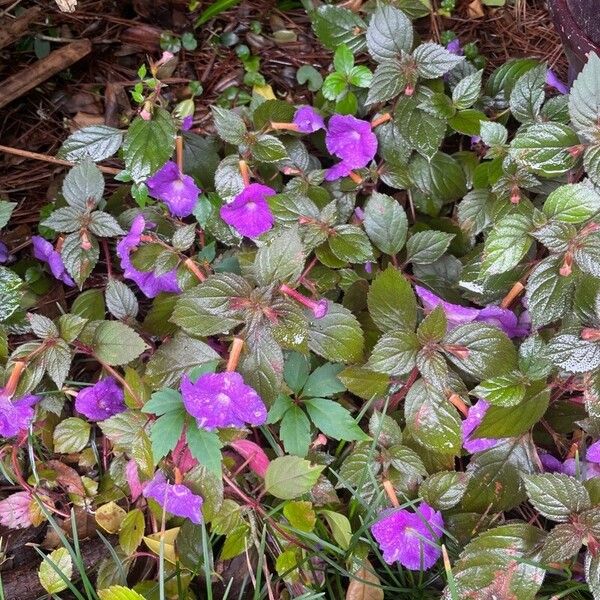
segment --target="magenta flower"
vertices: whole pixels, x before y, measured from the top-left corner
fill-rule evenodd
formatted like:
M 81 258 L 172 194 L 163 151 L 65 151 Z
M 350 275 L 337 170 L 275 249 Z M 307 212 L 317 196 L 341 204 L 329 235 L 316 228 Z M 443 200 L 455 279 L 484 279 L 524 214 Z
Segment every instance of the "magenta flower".
M 151 177 L 146 182 L 150 196 L 161 200 L 166 203 L 171 214 L 177 217 L 186 217 L 192 214 L 195 207 L 201 190 L 196 185 L 193 179 L 189 176 L 182 173 L 176 163 L 172 161 L 168 161 L 164 166 Z
M 561 472 L 563 466 L 561 461 L 552 455 L 547 452 L 542 450 L 538 450 L 538 454 L 541 463 L 543 467 L 544 471 L 550 473 Z
M 27 429 L 33 420 L 35 404 L 40 401 L 40 397 L 33 395 L 27 395 L 15 400 L 8 397 L 4 388 L 0 388 L 0 435 L 7 438 L 15 436 L 22 431 Z
M 102 421 L 108 418 L 125 411 L 124 394 L 122 389 L 112 377 L 106 377 L 92 386 L 81 389 L 78 393 L 75 402 L 75 407 L 78 413 L 85 415 L 90 421 Z
M 10 253 L 7 246 L 2 242 L 0 242 L 0 264 L 4 264 L 8 261 L 10 257 Z
M 153 272 L 143 272 L 136 269 L 131 261 L 130 254 L 139 246 L 142 233 L 145 227 L 145 221 L 143 215 L 137 215 L 133 221 L 129 232 L 117 245 L 117 254 L 121 260 L 120 264 L 123 271 L 124 277 L 134 281 L 148 298 L 153 298 L 161 292 L 181 293 L 177 280 L 176 271 L 174 270 L 158 276 L 155 276 Z
M 329 121 L 326 137 L 326 145 L 329 152 L 341 159 L 341 163 L 333 166 L 326 172 L 326 180 L 332 180 L 347 175 L 352 169 L 364 167 L 373 159 L 377 151 L 377 139 L 368 121 L 360 120 L 350 115 L 333 115 Z
M 180 127 L 182 131 L 189 131 L 191 128 L 193 124 L 193 117 L 192 115 L 188 115 L 183 118 Z
M 429 290 L 417 285 L 415 289 L 417 295 L 422 302 L 425 313 L 429 313 L 440 304 L 446 315 L 448 326 L 450 330 L 460 325 L 475 321 L 485 322 L 502 330 L 510 337 L 517 337 L 527 335 L 529 328 L 526 314 L 520 322 L 514 312 L 494 305 L 481 309 L 473 308 L 447 302 Z
M 125 473 L 126 479 L 130 489 L 131 499 L 134 503 L 141 494 L 142 496 L 143 488 L 139 478 L 138 467 L 135 459 L 130 459 L 127 463 L 125 469 Z
M 569 93 L 569 87 L 565 83 L 560 80 L 556 74 L 552 69 L 548 69 L 546 77 L 546 84 L 550 87 L 554 88 L 561 94 L 565 94 Z
M 261 184 L 253 183 L 248 186 L 229 203 L 221 207 L 220 216 L 225 222 L 237 230 L 240 235 L 252 238 L 256 238 L 272 228 L 274 223 L 274 218 L 266 198 L 276 194 L 276 190 Z
M 293 119 L 293 123 L 297 126 L 297 130 L 302 133 L 312 133 L 321 129 L 325 129 L 325 124 L 322 116 L 314 110 L 312 106 L 305 105 L 298 108 L 295 113 Z
M 247 461 L 249 467 L 258 475 L 263 478 L 265 478 L 270 462 L 264 450 L 258 444 L 246 439 L 231 441 L 230 446 Z
M 267 410 L 261 398 L 253 388 L 245 384 L 241 375 L 235 372 L 204 374 L 193 384 L 187 375 L 183 377 L 180 388 L 186 410 L 191 415 L 196 418 L 198 426 L 210 431 L 217 428 L 232 427 L 242 428 L 247 424 L 256 426 L 261 425 L 266 421 Z
M 579 461 L 573 458 L 569 458 L 564 461 L 561 471 L 564 474 L 576 477 L 579 472 L 585 481 L 600 476 L 600 464 L 593 462 L 579 460 Z
M 67 273 L 61 256 L 59 252 L 55 250 L 51 243 L 39 236 L 32 236 L 31 240 L 33 245 L 34 253 L 35 258 L 47 263 L 53 276 L 58 280 L 70 287 L 74 287 L 75 283 Z
M 441 550 L 438 544 L 438 540 L 443 534 L 443 521 L 441 513 L 436 511 L 423 501 L 415 512 L 411 512 L 405 509 L 394 509 L 384 512 L 384 516 L 371 527 L 371 532 L 383 552 L 383 558 L 389 564 L 399 561 L 405 568 L 413 570 L 428 569 L 432 567 L 441 555 Z
M 167 512 L 173 515 L 187 518 L 195 524 L 200 524 L 202 521 L 202 515 L 201 511 L 203 503 L 203 498 L 193 493 L 189 488 L 182 484 L 170 484 L 162 472 L 157 471 L 153 479 L 144 485 L 143 494 L 145 498 L 150 498 L 154 500 Z
M 586 460 L 596 463 L 600 463 L 600 439 L 589 446 L 586 453 Z
M 462 422 L 462 427 L 463 446 L 469 453 L 474 453 L 483 451 L 493 447 L 498 444 L 501 440 L 490 438 L 472 438 L 471 434 L 481 423 L 490 405 L 484 399 L 479 399 L 474 405 L 469 408 L 467 416 Z

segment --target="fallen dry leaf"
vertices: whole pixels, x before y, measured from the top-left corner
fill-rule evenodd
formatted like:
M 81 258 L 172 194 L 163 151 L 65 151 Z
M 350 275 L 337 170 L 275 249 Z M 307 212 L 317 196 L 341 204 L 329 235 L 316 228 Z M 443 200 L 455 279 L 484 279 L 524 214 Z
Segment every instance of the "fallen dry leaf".
M 380 586 L 380 582 L 370 562 L 365 560 L 362 566 L 353 575 L 357 578 L 351 580 L 346 593 L 346 600 L 383 600 L 384 593 Z

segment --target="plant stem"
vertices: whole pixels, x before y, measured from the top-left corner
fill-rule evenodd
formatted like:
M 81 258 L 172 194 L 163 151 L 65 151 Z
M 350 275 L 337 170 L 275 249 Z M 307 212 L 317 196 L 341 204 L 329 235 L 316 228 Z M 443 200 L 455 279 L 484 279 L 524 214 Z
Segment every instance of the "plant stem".
M 226 369 L 227 372 L 232 372 L 236 370 L 244 343 L 243 339 L 239 337 L 234 337 L 227 364 Z

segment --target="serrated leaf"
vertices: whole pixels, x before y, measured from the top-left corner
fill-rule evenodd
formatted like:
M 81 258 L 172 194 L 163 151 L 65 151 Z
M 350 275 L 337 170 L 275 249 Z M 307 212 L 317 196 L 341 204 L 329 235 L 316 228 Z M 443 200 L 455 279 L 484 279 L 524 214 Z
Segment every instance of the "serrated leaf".
M 367 98 L 366 105 L 387 101 L 399 95 L 406 88 L 406 80 L 401 67 L 397 61 L 389 60 L 378 65 L 373 75 Z
M 415 150 L 427 158 L 431 158 L 439 149 L 446 130 L 446 121 L 430 114 L 418 108 L 418 101 L 412 97 L 404 97 L 399 100 L 396 108 L 394 120 L 401 134 L 408 142 L 411 148 Z
M 80 289 L 96 265 L 99 257 L 99 246 L 97 241 L 93 236 L 89 236 L 90 248 L 84 249 L 82 240 L 79 232 L 75 232 L 66 236 L 60 254 L 67 271 L 79 286 Z
M 99 324 L 94 333 L 92 347 L 94 354 L 102 361 L 112 366 L 127 364 L 137 358 L 148 347 L 143 339 L 131 328 L 121 322 L 113 321 L 104 321 Z
M 43 560 L 38 570 L 38 577 L 41 584 L 48 594 L 54 595 L 68 588 L 68 584 L 63 578 L 70 580 L 73 573 L 73 567 L 71 555 L 67 549 L 61 547 L 48 554 Z
M 45 227 L 52 229 L 57 232 L 62 233 L 70 233 L 76 231 L 82 227 L 82 215 L 84 214 L 79 207 L 75 208 L 70 206 L 59 208 L 53 211 L 48 218 L 44 219 L 41 224 Z
M 131 291 L 127 285 L 120 281 L 115 279 L 110 279 L 106 287 L 105 294 L 106 305 L 110 313 L 116 318 L 122 320 L 129 318 L 136 318 L 139 308 L 135 294 Z
M 453 471 L 444 471 L 434 474 L 427 478 L 421 485 L 419 489 L 419 494 L 429 505 L 438 510 L 447 510 L 457 505 L 460 501 L 466 489 L 468 478 L 467 474 Z
M 339 377 L 349 391 L 359 397 L 368 400 L 382 397 L 386 394 L 390 381 L 387 375 L 375 372 L 365 368 L 356 366 L 350 366 L 339 373 Z
M 92 233 L 100 237 L 113 237 L 127 234 L 120 226 L 113 216 L 103 211 L 95 211 L 90 215 L 89 228 Z
M 346 308 L 338 304 L 329 302 L 327 315 L 320 319 L 311 319 L 309 326 L 309 346 L 312 351 L 326 359 L 333 362 L 353 363 L 359 361 L 363 354 L 364 339 L 361 327 L 355 316 Z
M 522 475 L 529 500 L 540 514 L 556 522 L 566 522 L 571 515 L 591 507 L 591 501 L 588 493 L 584 486 L 576 479 L 567 475 L 555 473 L 547 473 L 536 475 Z
M 126 168 L 135 183 L 141 183 L 159 169 L 171 156 L 174 149 L 176 128 L 169 112 L 162 108 L 155 108 L 151 120 L 146 121 L 139 116 L 134 119 L 126 133 L 123 146 L 123 152 Z
M 277 458 L 270 463 L 265 476 L 265 489 L 269 494 L 281 499 L 293 499 L 309 492 L 316 483 L 320 474 L 325 467 L 321 465 L 312 464 L 308 461 L 296 456 L 284 456 Z
M 564 523 L 556 526 L 549 532 L 545 540 L 541 555 L 542 559 L 545 563 L 558 562 L 566 561 L 578 553 L 586 536 L 576 525 L 569 523 Z
M 488 403 L 499 406 L 509 407 L 518 405 L 523 399 L 525 395 L 526 386 L 522 378 L 519 373 L 510 373 L 485 380 L 472 391 L 473 396 L 485 399 Z
M 267 163 L 276 162 L 289 157 L 285 146 L 279 139 L 272 135 L 266 134 L 257 135 L 255 142 L 250 147 L 254 158 L 258 161 Z
M 485 145 L 492 147 L 502 146 L 507 143 L 508 135 L 508 131 L 505 126 L 500 123 L 489 121 L 481 123 L 480 132 L 481 139 Z
M 305 251 L 296 227 L 281 232 L 266 244 L 258 249 L 254 263 L 254 273 L 260 285 L 269 285 L 276 282 L 295 282 L 300 276 L 304 267 L 305 259 Z
M 579 133 L 591 140 L 597 138 L 600 116 L 600 59 L 595 52 L 590 52 L 587 63 L 583 68 L 573 83 L 569 96 L 569 113 L 573 124 Z
M 459 82 L 454 88 L 452 92 L 452 101 L 454 106 L 459 110 L 470 108 L 476 101 L 480 97 L 483 71 L 479 70 L 463 78 Z
M 440 77 L 452 69 L 458 64 L 464 60 L 464 56 L 460 56 L 451 53 L 445 48 L 439 44 L 428 42 L 418 46 L 413 53 L 412 57 L 416 64 L 418 76 L 425 79 L 434 79 Z
M 371 196 L 365 207 L 364 228 L 371 241 L 382 252 L 389 255 L 396 255 L 403 247 L 406 240 L 408 225 L 405 211 L 396 200 L 385 194 L 375 192 Z
M 345 262 L 358 263 L 362 263 L 374 260 L 372 247 L 368 238 L 362 229 L 354 225 L 347 224 L 335 226 L 333 234 L 329 238 L 329 246 L 333 254 L 339 259 Z
M 413 27 L 409 18 L 400 10 L 391 5 L 381 4 L 376 10 L 370 20 L 366 36 L 366 41 L 369 53 L 378 63 L 396 58 L 403 52 L 408 53 L 412 50 L 413 40 Z
M 416 360 L 417 354 L 421 347 L 416 335 L 410 331 L 397 331 L 390 333 L 386 333 L 380 338 L 375 346 L 367 364 L 369 368 L 375 371 L 387 374 L 394 377 L 403 375 L 411 371 L 416 364 Z
M 409 239 L 406 245 L 406 252 L 407 254 L 406 261 L 416 264 L 430 264 L 436 261 L 445 253 L 449 246 L 455 235 L 439 231 L 428 230 L 415 233 Z
M 140 545 L 144 535 L 145 527 L 144 515 L 142 511 L 136 508 L 127 513 L 120 526 L 119 535 L 119 545 L 125 553 L 128 556 L 134 553 Z
M 17 205 L 17 202 L 9 202 L 4 200 L 0 200 L 0 230 L 8 223 L 13 212 Z
M 517 120 L 523 123 L 531 122 L 536 120 L 538 116 L 545 97 L 545 87 L 547 68 L 544 63 L 528 71 L 517 80 L 513 89 L 510 95 L 510 108 L 513 115 Z
M 516 213 L 505 217 L 498 222 L 491 231 L 486 241 L 483 255 L 482 270 L 488 274 L 497 274 L 506 272 L 515 267 L 526 254 L 532 243 L 532 238 L 527 234 L 531 228 L 530 219 L 524 215 Z
M 104 160 L 117 152 L 123 140 L 123 132 L 115 128 L 104 125 L 92 125 L 80 129 L 71 134 L 63 143 L 59 151 L 58 156 L 67 160 L 75 162 L 87 158 L 97 162 Z
M 547 346 L 547 355 L 554 365 L 571 373 L 583 373 L 588 371 L 592 371 L 600 366 L 600 344 L 582 339 L 576 335 L 570 334 L 561 334 L 552 338 Z
M 243 143 L 247 130 L 246 126 L 243 119 L 239 114 L 232 110 L 216 106 L 211 106 L 211 110 L 215 127 L 220 138 L 226 142 L 236 145 Z
M 293 405 L 284 414 L 280 424 L 279 434 L 287 453 L 302 457 L 305 457 L 308 452 L 311 438 L 310 431 L 310 422 L 304 411 L 299 406 Z
M 89 439 L 91 428 L 89 423 L 79 418 L 74 417 L 70 417 L 58 423 L 53 432 L 53 437 L 54 451 L 60 453 L 73 453 L 80 452 L 86 445 Z
M 391 332 L 400 329 L 413 330 L 416 324 L 417 313 L 415 296 L 411 286 L 401 273 L 391 265 L 386 270 L 378 274 L 371 285 L 367 297 L 367 301 L 370 315 L 379 329 L 384 332 Z
M 553 218 L 566 223 L 582 223 L 600 211 L 600 194 L 591 186 L 584 183 L 571 184 L 564 185 L 556 189 L 549 195 L 544 204 L 543 211 L 548 217 Z
M 360 52 L 365 46 L 365 40 L 363 32 L 366 30 L 366 24 L 358 15 L 347 9 L 339 6 L 331 5 L 322 5 L 315 11 L 310 14 L 314 30 L 320 41 L 328 48 L 334 51 L 341 44 L 345 44 L 354 52 Z
M 72 168 L 67 174 L 64 180 L 62 190 L 66 202 L 72 207 L 82 212 L 91 207 L 93 207 L 101 200 L 104 190 L 104 179 L 101 173 L 94 163 L 89 160 L 85 160 Z
M 222 445 L 217 433 L 208 431 L 198 427 L 193 423 L 188 422 L 186 429 L 186 438 L 189 449 L 193 457 L 197 460 L 211 472 L 220 476 L 221 472 L 221 463 L 222 459 L 221 450 Z
M 303 402 L 306 408 L 310 418 L 317 428 L 328 437 L 339 440 L 365 440 L 370 438 L 364 434 L 350 413 L 338 403 L 334 401 L 322 398 L 313 398 Z
M 179 409 L 173 410 L 166 413 L 153 422 L 150 435 L 154 460 L 157 464 L 170 451 L 175 447 L 181 436 L 185 424 L 186 414 L 181 405 Z
M 19 309 L 22 295 L 20 291 L 23 282 L 19 276 L 11 270 L 0 265 L 0 322 L 6 321 L 10 317 Z

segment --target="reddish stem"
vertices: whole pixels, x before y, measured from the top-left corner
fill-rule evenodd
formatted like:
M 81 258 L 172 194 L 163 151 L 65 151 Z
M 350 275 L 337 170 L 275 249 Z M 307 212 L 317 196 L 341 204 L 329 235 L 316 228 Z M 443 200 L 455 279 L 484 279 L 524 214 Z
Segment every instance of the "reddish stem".
M 241 354 L 244 344 L 244 340 L 239 337 L 234 337 L 227 364 L 226 369 L 227 372 L 231 372 L 235 371 L 238 365 Z

